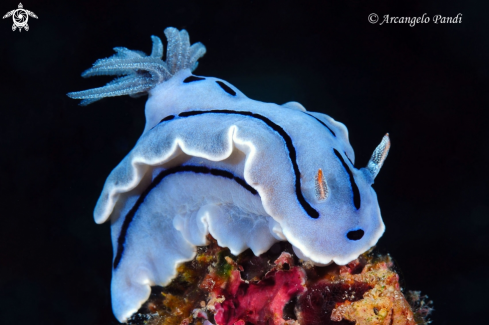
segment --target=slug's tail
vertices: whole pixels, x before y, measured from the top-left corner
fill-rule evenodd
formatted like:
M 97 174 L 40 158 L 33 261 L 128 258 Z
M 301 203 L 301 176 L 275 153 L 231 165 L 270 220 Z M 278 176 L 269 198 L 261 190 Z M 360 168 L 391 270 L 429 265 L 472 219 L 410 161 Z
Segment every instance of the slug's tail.
M 164 32 L 168 40 L 166 61 L 163 61 L 163 45 L 159 37 L 152 36 L 153 45 L 151 54 L 148 56 L 142 52 L 120 47 L 114 48 L 116 54 L 108 58 L 97 60 L 91 68 L 82 73 L 83 78 L 100 75 L 110 75 L 121 76 L 102 87 L 66 94 L 72 99 L 82 99 L 80 105 L 87 105 L 103 98 L 125 95 L 136 96 L 146 93 L 158 84 L 170 79 L 178 71 L 185 69 L 195 70 L 198 64 L 198 60 L 207 52 L 205 46 L 199 42 L 190 46 L 189 36 L 186 30 L 179 30 L 169 26 Z

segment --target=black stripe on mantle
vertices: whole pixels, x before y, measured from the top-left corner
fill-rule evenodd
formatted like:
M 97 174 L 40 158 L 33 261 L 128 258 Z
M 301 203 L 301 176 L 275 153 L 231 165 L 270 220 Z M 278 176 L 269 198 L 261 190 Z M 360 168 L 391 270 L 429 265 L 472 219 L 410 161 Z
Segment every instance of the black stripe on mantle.
M 337 157 L 340 161 L 345 170 L 349 176 L 349 178 L 353 194 L 353 199 L 354 205 L 357 210 L 360 209 L 361 204 L 361 200 L 359 190 L 352 173 L 350 169 L 339 152 L 335 149 L 334 148 L 334 152 Z
M 117 252 L 113 264 L 113 268 L 116 269 L 121 260 L 124 249 L 124 245 L 126 238 L 127 232 L 131 223 L 135 216 L 137 211 L 151 191 L 167 176 L 183 172 L 192 172 L 200 174 L 209 174 L 215 176 L 219 176 L 233 180 L 253 195 L 258 195 L 257 191 L 252 187 L 243 179 L 234 175 L 228 171 L 200 166 L 185 165 L 187 166 L 180 166 L 162 171 L 154 178 L 152 182 L 139 197 L 135 204 L 127 214 L 120 231 L 117 243 Z
M 259 114 L 246 111 L 220 110 L 211 110 L 209 111 L 191 111 L 183 112 L 178 115 L 180 117 L 188 117 L 206 114 L 232 114 L 246 116 L 260 120 L 280 135 L 284 141 L 288 150 L 290 161 L 291 161 L 295 177 L 295 190 L 297 198 L 301 206 L 310 217 L 315 219 L 319 217 L 319 213 L 306 201 L 301 191 L 300 174 L 299 168 L 297 162 L 297 154 L 290 137 L 284 129 L 266 117 Z M 168 118 L 167 116 L 162 121 Z
M 329 130 L 331 134 L 335 137 L 336 137 L 336 135 L 332 129 L 325 123 L 318 118 L 308 113 L 304 113 L 307 115 L 313 118 Z

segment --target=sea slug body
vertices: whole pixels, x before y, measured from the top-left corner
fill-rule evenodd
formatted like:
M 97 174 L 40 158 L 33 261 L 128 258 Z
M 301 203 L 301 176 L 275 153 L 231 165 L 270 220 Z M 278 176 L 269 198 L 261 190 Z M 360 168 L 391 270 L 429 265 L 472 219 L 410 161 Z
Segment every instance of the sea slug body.
M 234 255 L 249 248 L 257 255 L 264 253 L 276 242 L 285 240 L 291 243 L 297 255 L 318 265 L 326 265 L 333 262 L 344 266 L 374 245 L 385 231 L 375 192 L 371 186 L 389 151 L 390 141 L 387 134 L 375 150 L 367 168 L 354 168 L 354 153 L 349 141 L 346 127 L 325 114 L 310 112 L 296 101 L 280 105 L 252 100 L 225 81 L 216 78 L 196 76 L 192 73 L 206 48 L 200 43 L 190 45 L 187 32 L 168 27 L 165 31 L 168 41 L 166 62 L 162 60 L 163 48 L 161 40 L 153 35 L 153 52 L 148 56 L 140 52 L 117 47 L 115 56 L 97 61 L 83 76 L 114 75 L 121 76 L 103 87 L 69 94 L 70 98 L 83 99 L 82 104 L 92 103 L 104 97 L 149 94 L 145 109 L 146 121 L 144 132 L 132 150 L 109 175 L 94 212 L 96 223 L 103 223 L 110 219 L 114 257 L 111 291 L 114 314 L 122 322 L 126 321 L 150 295 L 150 287 L 154 285 L 166 286 L 175 276 L 177 266 L 194 258 L 197 246 L 208 245 L 206 237 L 210 233 L 222 247 L 228 247 Z

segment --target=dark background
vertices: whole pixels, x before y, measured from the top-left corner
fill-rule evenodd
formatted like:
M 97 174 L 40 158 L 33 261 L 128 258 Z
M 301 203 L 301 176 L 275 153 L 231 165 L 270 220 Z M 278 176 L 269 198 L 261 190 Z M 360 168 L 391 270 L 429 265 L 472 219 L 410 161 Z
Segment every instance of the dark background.
M 208 50 L 195 74 L 219 77 L 230 82 L 251 98 L 280 104 L 292 100 L 300 102 L 309 110 L 324 112 L 347 125 L 356 155 L 356 167 L 364 166 L 385 132 L 391 132 L 392 149 L 375 185 L 387 230 L 378 244 L 379 250 L 391 253 L 401 270 L 405 288 L 428 294 L 435 304 L 434 324 L 482 324 L 487 322 L 489 237 L 488 114 L 489 66 L 488 7 L 474 1 L 273 1 L 32 1 L 23 1 L 24 8 L 37 14 L 39 19 L 29 18 L 29 32 L 11 32 L 11 17 L 0 22 L 0 324 L 115 324 L 110 305 L 111 248 L 108 224 L 96 225 L 92 218 L 92 210 L 108 174 L 130 150 L 144 129 L 144 98 L 134 99 L 127 97 L 107 99 L 85 107 L 66 97 L 65 93 L 104 85 L 110 78 L 83 79 L 79 75 L 97 59 L 113 55 L 112 48 L 118 46 L 151 52 L 151 34 L 163 37 L 163 28 L 170 26 L 188 29 L 192 42 L 202 41 Z M 462 24 L 421 24 L 411 27 L 406 24 L 370 24 L 367 19 L 370 13 L 397 16 L 463 15 Z M 16 8 L 19 0 L 1 2 L 0 15 Z

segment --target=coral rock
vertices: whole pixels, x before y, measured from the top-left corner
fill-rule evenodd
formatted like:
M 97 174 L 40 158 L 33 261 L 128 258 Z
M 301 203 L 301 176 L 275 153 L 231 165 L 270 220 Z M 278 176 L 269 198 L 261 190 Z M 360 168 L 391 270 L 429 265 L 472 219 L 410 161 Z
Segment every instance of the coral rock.
M 425 298 L 417 291 L 410 292 L 405 297 L 400 288 L 398 275 L 392 270 L 392 262 L 389 256 L 376 256 L 365 254 L 345 266 L 331 265 L 324 267 L 316 267 L 309 263 L 304 263 L 294 256 L 290 244 L 283 242 L 274 245 L 270 251 L 260 256 L 254 256 L 249 250 L 237 256 L 231 255 L 228 249 L 219 247 L 212 237 L 210 246 L 199 248 L 197 256 L 192 262 L 182 264 L 178 270 L 178 275 L 168 287 L 154 287 L 149 301 L 129 320 L 129 324 L 166 325 L 251 325 L 314 325 L 318 324 L 351 325 L 425 325 L 429 323 L 428 316 L 432 310 L 431 302 L 426 303 Z
M 236 263 L 232 262 L 233 268 L 227 284 L 224 289 L 219 288 L 211 292 L 211 296 L 221 296 L 225 298 L 224 302 L 216 304 L 216 313 L 214 317 L 217 325 L 226 325 L 251 323 L 254 324 L 284 324 L 283 313 L 284 306 L 294 297 L 305 290 L 305 272 L 299 267 L 293 266 L 293 261 L 292 256 L 288 253 L 284 252 L 275 262 L 276 266 L 265 275 L 261 280 L 256 283 L 251 283 L 242 279 Z M 287 265 L 286 269 L 283 268 Z
M 363 294 L 363 299 L 353 302 L 347 300 L 343 303 L 339 303 L 333 311 L 331 319 L 335 321 L 339 321 L 343 319 L 353 321 L 358 325 L 370 324 L 375 325 L 416 325 L 413 313 L 409 304 L 400 290 L 397 274 L 390 270 L 391 262 L 381 262 L 374 264 L 367 264 L 360 274 L 353 275 L 348 272 L 341 272 L 342 281 L 358 283 L 363 283 L 373 288 Z

